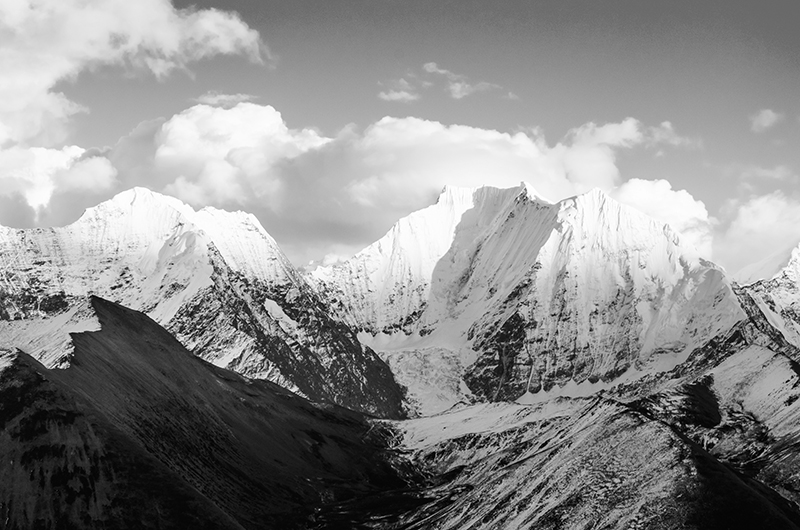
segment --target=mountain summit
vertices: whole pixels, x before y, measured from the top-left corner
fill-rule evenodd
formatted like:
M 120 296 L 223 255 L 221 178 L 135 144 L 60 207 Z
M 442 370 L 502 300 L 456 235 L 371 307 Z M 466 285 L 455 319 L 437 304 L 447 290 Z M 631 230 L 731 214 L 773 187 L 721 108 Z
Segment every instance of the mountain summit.
M 421 375 L 402 363 L 429 355 L 432 365 L 452 364 L 443 371 L 460 371 L 471 392 L 481 398 L 517 399 L 523 395 L 579 387 L 579 392 L 593 391 L 616 380 L 673 368 L 710 337 L 726 329 L 745 316 L 722 270 L 697 256 L 670 227 L 615 201 L 599 190 L 552 204 L 540 198 L 527 184 L 514 188 L 445 189 L 436 204 L 402 219 L 384 237 L 344 263 L 314 271 L 309 279 L 350 325 L 367 334 L 367 342 L 382 350 L 397 374 Z
M 401 414 L 402 391 L 386 365 L 368 348 L 362 346 L 348 326 L 332 319 L 324 305 L 253 215 L 240 212 L 231 213 L 209 207 L 196 211 L 176 199 L 136 187 L 86 211 L 78 221 L 66 227 L 45 229 L 0 229 L 0 267 L 6 271 L 0 294 L 0 312 L 6 320 L 23 322 L 60 311 L 74 298 L 94 294 L 142 311 L 167 328 L 193 353 L 211 362 L 250 377 L 269 380 L 309 398 L 330 401 L 375 415 L 396 417 Z M 47 366 L 69 365 L 69 351 L 38 352 Z

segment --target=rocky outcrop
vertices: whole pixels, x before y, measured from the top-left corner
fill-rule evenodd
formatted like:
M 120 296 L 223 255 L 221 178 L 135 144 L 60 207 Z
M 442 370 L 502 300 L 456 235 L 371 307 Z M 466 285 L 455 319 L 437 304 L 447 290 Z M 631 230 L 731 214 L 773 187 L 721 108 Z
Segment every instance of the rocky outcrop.
M 382 528 L 478 529 L 511 528 L 563 529 L 567 528 L 648 529 L 799 528 L 800 520 L 797 508 L 758 481 L 733 471 L 698 444 L 667 425 L 628 406 L 602 397 L 575 399 L 558 398 L 542 405 L 528 406 L 506 403 L 482 404 L 430 418 L 415 419 L 396 425 L 399 448 L 430 478 L 422 493 L 423 504 L 407 511 Z

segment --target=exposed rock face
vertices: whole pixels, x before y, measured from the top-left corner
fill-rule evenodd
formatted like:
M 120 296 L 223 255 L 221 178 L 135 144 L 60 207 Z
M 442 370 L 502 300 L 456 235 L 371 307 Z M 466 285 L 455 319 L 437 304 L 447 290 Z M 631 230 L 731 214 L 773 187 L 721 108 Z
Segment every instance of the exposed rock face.
M 402 391 L 383 362 L 371 350 L 360 345 L 353 330 L 330 316 L 330 312 L 252 215 L 207 208 L 197 212 L 179 201 L 137 187 L 89 210 L 76 222 L 64 228 L 17 230 L 0 227 L 0 316 L 10 321 L 53 315 L 64 310 L 71 298 L 93 293 L 145 312 L 168 329 L 195 354 L 219 366 L 228 367 L 250 377 L 270 380 L 312 399 L 328 400 L 376 415 L 394 417 L 401 414 Z M 68 351 L 43 360 L 51 366 L 68 363 Z
M 525 186 L 515 189 L 446 190 L 438 204 L 401 222 L 386 237 L 345 264 L 301 278 L 258 224 L 243 214 L 191 210 L 178 202 L 138 190 L 92 210 L 71 228 L 34 231 L 0 231 L 1 341 L 35 353 L 45 366 L 21 352 L 0 352 L 0 519 L 9 529 L 66 524 L 75 527 L 135 527 L 142 522 L 168 528 L 523 528 L 702 528 L 800 528 L 800 321 L 796 316 L 800 256 L 773 279 L 739 287 L 717 267 L 696 257 L 672 230 L 595 192 L 550 205 Z M 267 381 L 251 380 L 197 359 L 147 317 L 109 302 L 77 298 L 82 291 L 101 291 L 147 310 L 192 350 L 219 365 L 278 382 L 296 392 L 387 415 L 400 409 L 400 393 L 385 365 L 357 343 L 351 325 L 377 346 L 401 382 L 413 385 L 412 402 L 418 414 L 444 413 L 408 421 L 372 420 L 331 405 L 316 405 Z
M 375 342 L 387 350 L 445 348 L 460 352 L 466 382 L 472 392 L 482 399 L 515 399 L 526 394 L 567 386 L 591 389 L 643 373 L 668 370 L 686 358 L 691 351 L 746 317 L 721 269 L 697 257 L 670 228 L 595 191 L 553 205 L 541 199 L 526 184 L 516 189 L 445 190 L 438 204 L 400 221 L 387 236 L 346 263 L 312 274 L 325 298 L 341 307 L 351 323 L 380 338 Z M 415 226 L 431 221 L 434 245 L 419 241 L 427 235 Z M 379 337 L 393 331 L 391 339 Z
M 796 508 L 755 480 L 732 471 L 696 443 L 665 424 L 623 404 L 601 397 L 574 399 L 557 398 L 545 404 L 526 406 L 506 403 L 482 404 L 430 418 L 413 419 L 397 425 L 399 440 L 409 459 L 432 476 L 423 492 L 425 503 L 398 517 L 398 521 L 382 528 L 478 529 L 511 528 L 559 529 L 563 528 L 646 529 L 798 528 L 800 521 Z
M 384 460 L 381 448 L 368 440 L 371 427 L 362 415 L 331 405 L 314 404 L 270 382 L 249 379 L 197 359 L 147 316 L 95 297 L 88 308 L 94 313 L 99 330 L 72 334 L 72 362 L 68 368 L 50 370 L 23 352 L 0 351 L 0 512 L 3 529 L 48 528 L 306 528 L 319 506 L 405 485 Z

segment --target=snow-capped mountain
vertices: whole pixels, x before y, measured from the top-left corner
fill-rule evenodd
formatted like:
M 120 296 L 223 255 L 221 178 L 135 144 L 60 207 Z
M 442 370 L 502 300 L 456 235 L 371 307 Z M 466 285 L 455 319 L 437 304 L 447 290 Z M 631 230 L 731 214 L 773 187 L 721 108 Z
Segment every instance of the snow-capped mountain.
M 800 247 L 795 247 L 790 253 L 786 264 L 771 277 L 753 282 L 743 287 L 744 291 L 751 295 L 770 322 L 786 339 L 796 346 L 800 347 Z
M 672 229 L 595 191 L 553 205 L 525 184 L 513 189 L 445 189 L 437 204 L 401 220 L 386 236 L 345 263 L 301 276 L 253 216 L 210 209 L 196 211 L 176 200 L 137 188 L 89 210 L 74 225 L 52 229 L 0 230 L 0 516 L 19 529 L 63 520 L 81 528 L 156 518 L 163 527 L 254 528 L 552 528 L 728 528 L 740 526 L 800 529 L 800 248 L 775 278 L 740 286 L 685 245 Z M 302 398 L 333 401 L 355 410 L 389 417 L 401 414 L 402 389 L 393 378 L 407 385 L 419 419 L 382 421 Z M 146 312 L 169 330 L 169 334 L 144 315 L 85 293 L 96 293 Z M 192 357 L 170 333 L 188 348 L 217 367 Z M 365 343 L 379 349 L 388 366 Z
M 417 386 L 417 395 L 427 392 L 401 374 L 420 372 L 403 364 L 407 361 L 418 365 L 421 351 L 437 357 L 433 364 L 451 363 L 447 370 L 461 370 L 470 390 L 482 399 L 515 399 L 527 394 L 559 392 L 588 393 L 612 382 L 674 367 L 688 356 L 691 351 L 746 317 L 723 271 L 681 243 L 679 235 L 669 227 L 615 201 L 598 190 L 553 204 L 539 197 L 528 184 L 510 189 L 445 190 L 437 204 L 399 221 L 386 236 L 345 263 L 312 272 L 311 278 L 325 298 L 347 315 L 347 321 L 369 335 L 364 339 L 382 351 L 403 383 Z M 442 407 L 458 397 L 439 395 Z M 442 362 L 442 349 L 458 353 Z M 432 242 L 427 242 L 421 226 L 427 226 Z
M 736 271 L 732 276 L 735 281 L 741 285 L 747 285 L 762 280 L 768 280 L 780 274 L 789 264 L 792 261 L 797 245 L 793 245 L 789 247 L 781 249 Z
M 387 366 L 368 348 L 362 347 L 349 327 L 331 318 L 327 309 L 252 214 L 232 213 L 210 208 L 197 211 L 177 200 L 137 187 L 86 211 L 78 221 L 66 227 L 45 229 L 0 229 L 0 317 L 7 321 L 6 342 L 20 326 L 26 326 L 28 320 L 66 311 L 72 298 L 92 293 L 146 313 L 164 326 L 199 357 L 251 377 L 270 380 L 312 399 L 327 399 L 357 410 L 392 416 L 400 415 L 402 392 Z M 34 353 L 51 367 L 69 364 L 69 350 L 51 349 Z

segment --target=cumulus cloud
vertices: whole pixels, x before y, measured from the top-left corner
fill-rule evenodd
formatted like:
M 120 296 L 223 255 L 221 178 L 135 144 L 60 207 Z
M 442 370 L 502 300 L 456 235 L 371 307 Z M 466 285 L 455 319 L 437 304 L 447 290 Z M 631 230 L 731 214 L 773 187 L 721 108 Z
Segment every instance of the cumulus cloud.
M 194 204 L 209 204 L 217 201 L 242 204 L 250 197 L 273 198 L 280 192 L 282 183 L 273 169 L 278 161 L 285 162 L 312 148 L 318 147 L 328 141 L 315 131 L 307 129 L 298 131 L 288 129 L 279 112 L 269 106 L 241 103 L 230 109 L 200 105 L 195 106 L 175 116 L 162 125 L 158 133 L 154 162 L 156 172 L 165 178 L 175 177 L 164 190 Z
M 172 194 L 196 206 L 210 205 L 253 211 L 298 264 L 330 254 L 340 256 L 354 252 L 381 236 L 398 218 L 433 202 L 444 185 L 512 187 L 526 180 L 549 200 L 559 200 L 598 186 L 625 201 L 686 231 L 697 230 L 696 240 L 703 244 L 700 233 L 709 220 L 704 208 L 695 204 L 686 192 L 672 190 L 666 181 L 623 183 L 615 162 L 618 151 L 660 142 L 662 127 L 648 127 L 631 117 L 618 123 L 598 125 L 591 123 L 575 128 L 554 145 L 548 144 L 538 129 L 512 133 L 412 118 L 384 118 L 362 130 L 350 125 L 330 139 L 311 129 L 289 129 L 276 109 L 252 103 L 241 103 L 231 108 L 196 105 L 166 120 L 144 122 L 108 152 L 95 154 L 104 156 L 118 172 L 107 195 L 138 184 Z M 55 194 L 48 209 L 51 223 L 66 222 L 81 202 L 75 195 Z
M 58 82 L 73 79 L 82 71 L 104 65 L 118 65 L 137 70 L 145 70 L 160 78 L 177 69 L 186 69 L 191 62 L 219 54 L 243 54 L 255 62 L 261 62 L 270 55 L 258 34 L 232 13 L 211 9 L 175 9 L 168 0 L 144 0 L 133 2 L 122 0 L 14 0 L 0 4 L 0 98 L 0 144 L 17 143 L 51 145 L 64 141 L 66 120 L 71 116 L 85 109 L 54 89 Z
M 193 102 L 212 106 L 233 107 L 239 103 L 251 101 L 258 98 L 252 95 L 239 93 L 235 94 L 225 94 L 214 91 L 210 91 L 192 100 Z
M 774 126 L 784 119 L 784 115 L 776 112 L 770 109 L 761 109 L 749 117 L 751 124 L 751 130 L 756 133 L 761 133 Z
M 771 193 L 754 197 L 742 202 L 732 205 L 733 216 L 729 226 L 718 234 L 714 241 L 715 254 L 720 262 L 724 264 L 729 271 L 734 272 L 749 264 L 758 262 L 780 250 L 797 244 L 800 235 L 800 201 L 779 190 Z
M 66 138 L 69 119 L 75 114 L 89 110 L 70 100 L 56 89 L 59 83 L 74 80 L 81 72 L 105 65 L 120 66 L 131 72 L 146 71 L 160 79 L 174 70 L 186 71 L 192 62 L 220 54 L 239 54 L 258 64 L 270 59 L 269 52 L 257 33 L 246 25 L 236 14 L 212 9 L 175 9 L 168 0 L 143 0 L 136 2 L 120 0 L 12 0 L 0 3 L 0 151 L 0 196 L 12 202 L 23 198 L 31 209 L 39 215 L 55 195 L 74 194 L 89 198 L 104 193 L 116 184 L 116 170 L 109 159 L 76 146 L 59 147 Z M 243 96 L 216 95 L 218 105 L 228 102 Z M 20 222 L 26 222 L 31 217 L 26 214 Z
M 109 160 L 103 157 L 85 157 L 85 150 L 77 146 L 68 146 L 61 149 L 43 148 L 27 148 L 13 147 L 0 151 L 0 195 L 11 197 L 22 196 L 34 212 L 48 205 L 53 194 L 57 188 L 68 190 L 80 190 L 90 195 L 102 193 L 111 189 L 115 181 L 116 171 Z

